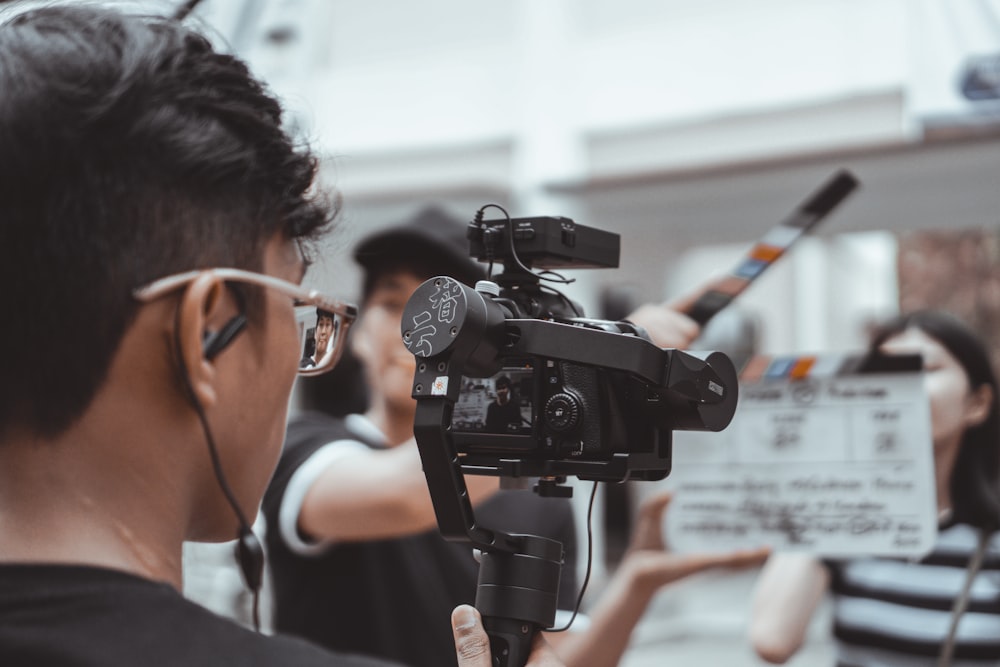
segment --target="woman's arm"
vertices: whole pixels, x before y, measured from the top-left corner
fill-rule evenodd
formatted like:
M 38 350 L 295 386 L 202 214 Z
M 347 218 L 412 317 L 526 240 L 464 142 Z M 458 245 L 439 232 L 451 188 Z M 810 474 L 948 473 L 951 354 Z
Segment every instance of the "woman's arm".
M 749 631 L 749 638 L 757 654 L 766 661 L 775 664 L 782 664 L 794 655 L 801 647 L 815 611 L 829 585 L 830 576 L 826 567 L 814 557 L 808 554 L 786 553 L 771 555 L 761 573 L 754 593 Z

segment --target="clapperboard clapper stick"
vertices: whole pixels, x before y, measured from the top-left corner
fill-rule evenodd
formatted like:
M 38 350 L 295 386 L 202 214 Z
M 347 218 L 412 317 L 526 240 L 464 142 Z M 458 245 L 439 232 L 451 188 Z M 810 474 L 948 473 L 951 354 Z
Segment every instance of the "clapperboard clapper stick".
M 819 189 L 809 197 L 785 219 L 771 229 L 755 244 L 730 273 L 714 283 L 696 299 L 687 311 L 689 316 L 703 326 L 740 294 L 769 267 L 785 254 L 796 241 L 813 228 L 847 198 L 859 184 L 857 178 L 847 170 L 840 170 Z

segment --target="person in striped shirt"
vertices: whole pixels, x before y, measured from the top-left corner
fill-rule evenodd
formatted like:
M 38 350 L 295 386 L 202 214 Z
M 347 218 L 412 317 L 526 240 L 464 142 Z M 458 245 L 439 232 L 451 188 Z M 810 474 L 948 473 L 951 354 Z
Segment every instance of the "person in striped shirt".
M 997 381 L 985 346 L 966 324 L 942 311 L 921 311 L 898 317 L 877 330 L 870 349 L 892 354 L 921 353 L 924 363 L 924 380 L 930 404 L 939 524 L 939 533 L 933 550 L 922 559 L 860 558 L 841 561 L 823 561 L 807 554 L 772 554 L 762 571 L 755 591 L 749 634 L 754 649 L 767 663 L 784 664 L 801 646 L 815 609 L 828 590 L 832 595 L 837 667 L 887 667 L 1000 665 L 1000 515 L 1000 416 Z

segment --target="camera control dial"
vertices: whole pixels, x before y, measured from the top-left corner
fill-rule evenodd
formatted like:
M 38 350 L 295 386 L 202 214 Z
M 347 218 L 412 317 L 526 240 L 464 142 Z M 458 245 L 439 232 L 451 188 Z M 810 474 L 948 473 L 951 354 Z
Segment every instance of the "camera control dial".
M 546 401 L 543 414 L 547 426 L 554 432 L 562 433 L 574 429 L 579 423 L 581 405 L 579 399 L 567 392 L 560 392 L 553 395 Z

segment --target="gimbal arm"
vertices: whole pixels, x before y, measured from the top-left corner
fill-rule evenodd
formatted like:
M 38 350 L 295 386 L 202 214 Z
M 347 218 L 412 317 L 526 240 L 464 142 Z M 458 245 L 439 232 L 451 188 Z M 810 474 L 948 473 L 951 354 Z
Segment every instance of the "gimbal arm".
M 451 403 L 444 397 L 418 401 L 415 425 L 415 435 L 441 534 L 448 540 L 467 542 L 482 552 L 475 605 L 482 615 L 485 629 L 490 637 L 494 665 L 498 667 L 521 667 L 526 663 L 536 632 L 553 626 L 557 606 L 558 590 L 563 558 L 562 543 L 533 535 L 513 535 L 479 526 L 476 522 L 457 454 L 446 429 L 451 412 Z

